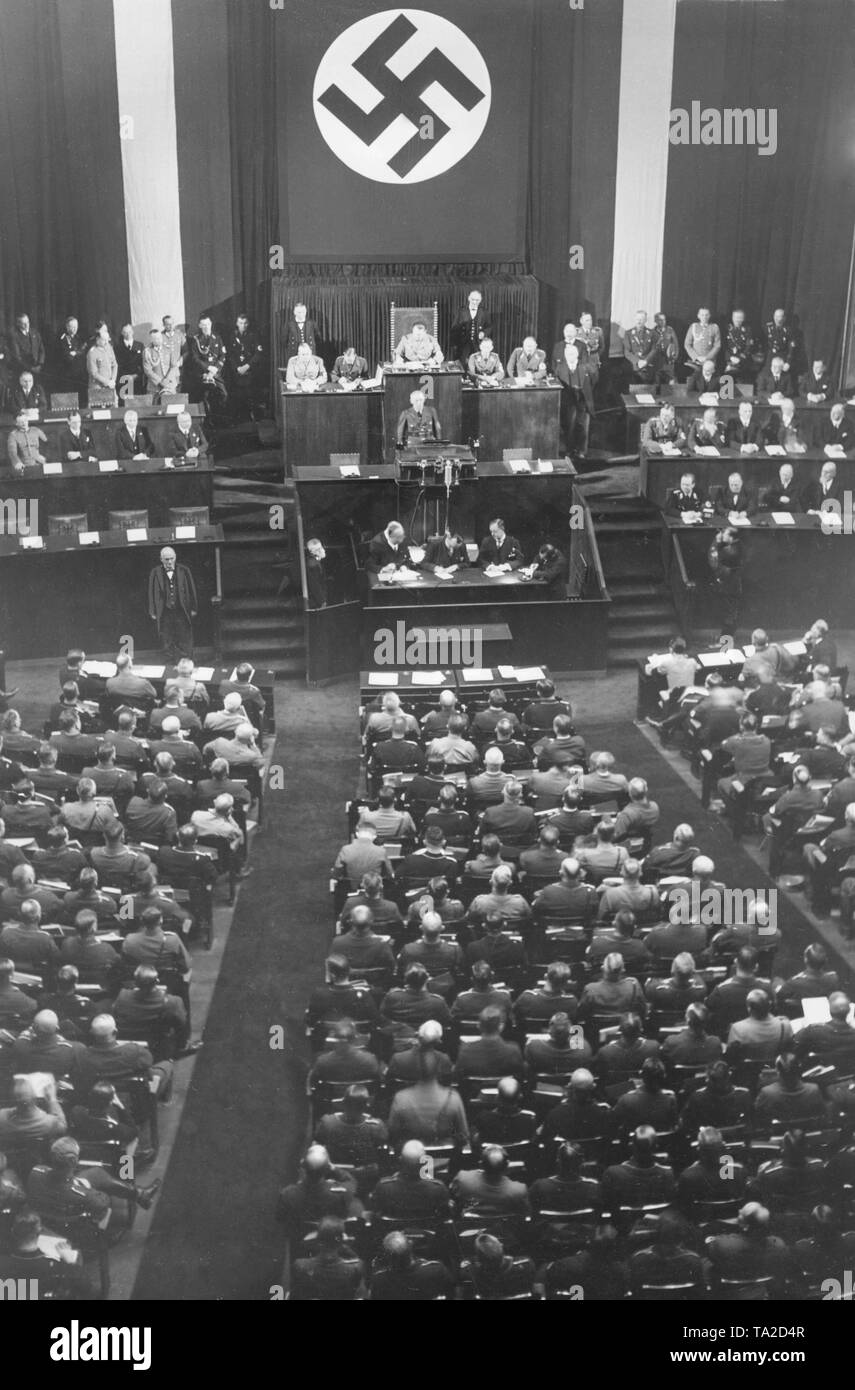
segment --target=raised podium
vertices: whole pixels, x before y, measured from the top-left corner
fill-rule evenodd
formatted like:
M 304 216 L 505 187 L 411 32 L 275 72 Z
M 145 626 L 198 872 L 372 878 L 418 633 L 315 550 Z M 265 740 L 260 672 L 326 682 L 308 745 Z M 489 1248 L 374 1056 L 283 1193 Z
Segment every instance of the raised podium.
M 383 372 L 384 400 L 384 461 L 394 464 L 397 450 L 397 424 L 401 413 L 409 408 L 411 393 L 416 390 L 424 391 L 426 403 L 437 411 L 443 439 L 453 441 L 461 440 L 462 424 L 462 369 L 458 363 L 445 363 L 441 367 L 411 368 L 386 367 Z

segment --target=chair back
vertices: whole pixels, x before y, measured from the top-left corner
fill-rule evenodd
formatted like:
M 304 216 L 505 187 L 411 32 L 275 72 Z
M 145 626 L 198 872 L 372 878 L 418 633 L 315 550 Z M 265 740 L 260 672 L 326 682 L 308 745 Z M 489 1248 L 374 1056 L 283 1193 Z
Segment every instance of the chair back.
M 411 307 L 396 305 L 393 300 L 390 305 L 390 344 L 389 359 L 393 360 L 396 347 L 402 337 L 410 333 L 415 322 L 421 320 L 425 322 L 428 332 L 435 340 L 438 336 L 438 301 L 434 300 L 432 307 Z

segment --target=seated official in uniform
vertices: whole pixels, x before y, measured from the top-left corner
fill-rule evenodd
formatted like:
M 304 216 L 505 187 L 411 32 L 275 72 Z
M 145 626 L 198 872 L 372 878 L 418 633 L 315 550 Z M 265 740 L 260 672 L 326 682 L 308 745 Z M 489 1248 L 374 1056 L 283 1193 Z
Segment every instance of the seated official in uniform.
M 824 422 L 820 430 L 820 440 L 825 454 L 829 457 L 855 457 L 855 429 L 846 418 L 843 404 L 835 403 L 831 408 L 828 421 Z
M 138 413 L 134 410 L 125 410 L 122 424 L 117 430 L 115 436 L 116 459 L 126 459 L 140 460 L 154 456 L 154 447 L 146 428 L 139 425 Z
M 117 362 L 106 325 L 102 324 L 98 328 L 94 342 L 88 351 L 86 360 L 89 388 L 108 391 L 112 393 L 114 405 L 118 370 Z
M 43 387 L 35 378 L 31 370 L 25 370 L 20 373 L 17 384 L 9 392 L 6 405 L 8 410 L 16 413 L 21 410 L 32 411 L 40 415 L 44 415 L 47 409 L 47 398 Z
M 801 501 L 799 491 L 794 485 L 794 470 L 792 464 L 787 462 L 780 466 L 777 481 L 764 491 L 761 498 L 761 505 L 764 509 L 772 511 L 784 511 L 796 513 L 801 511 Z
M 795 417 L 794 404 L 792 400 L 785 398 L 780 401 L 780 413 L 774 412 L 767 422 L 764 432 L 765 442 L 769 445 L 776 445 L 783 448 L 790 454 L 801 454 L 806 452 L 807 447 L 804 437 Z
M 167 450 L 170 457 L 186 458 L 193 460 L 207 453 L 208 444 L 204 434 L 200 427 L 194 423 L 189 411 L 182 411 L 177 417 L 176 422 L 167 439 Z
M 755 418 L 752 402 L 742 400 L 739 405 L 737 417 L 729 420 L 726 427 L 726 439 L 728 447 L 746 454 L 758 452 L 763 436 L 763 430 L 760 421 Z
M 38 466 L 46 462 L 46 456 L 40 447 L 47 444 L 47 436 L 39 427 L 31 422 L 26 411 L 22 410 L 17 413 L 14 426 L 7 438 L 7 458 L 13 473 L 20 474 L 26 468 Z
M 681 476 L 679 487 L 670 490 L 667 496 L 665 507 L 666 512 L 673 515 L 693 514 L 698 515 L 702 512 L 704 501 L 701 491 L 697 488 L 694 474 L 686 473 Z
M 507 534 L 504 521 L 498 517 L 489 522 L 489 534 L 481 543 L 479 551 L 479 563 L 485 568 L 492 566 L 506 572 L 519 569 L 524 559 L 522 549 L 517 539 Z
M 691 450 L 697 451 L 701 449 L 713 447 L 719 449 L 727 447 L 724 423 L 718 419 L 714 406 L 705 409 L 701 418 L 694 420 L 690 429 L 688 439 L 688 445 Z
M 286 371 L 286 388 L 291 389 L 311 390 L 327 381 L 326 369 L 321 358 L 314 355 L 309 343 L 301 343 L 295 356 L 288 360 Z
M 749 516 L 756 510 L 756 501 L 753 491 L 745 485 L 741 474 L 734 472 L 729 475 L 727 484 L 713 487 L 710 494 L 710 499 L 717 513 L 727 515 L 736 514 Z
M 660 405 L 659 415 L 650 417 L 643 425 L 641 439 L 642 444 L 652 451 L 658 452 L 663 444 L 670 444 L 680 448 L 686 441 L 686 434 L 677 420 L 674 406 L 668 402 Z
M 418 319 L 412 325 L 410 333 L 403 336 L 395 349 L 395 366 L 415 365 L 431 365 L 438 366 L 443 363 L 444 357 L 438 343 L 427 331 L 427 326 L 424 320 Z
M 446 531 L 445 536 L 432 538 L 427 542 L 421 568 L 435 573 L 441 570 L 447 570 L 453 567 L 468 567 L 470 563 L 465 543 L 459 534 Z
M 835 463 L 829 459 L 822 466 L 819 479 L 811 482 L 806 485 L 802 494 L 802 503 L 804 511 L 810 514 L 819 512 L 826 501 L 835 501 L 842 504 L 843 496 L 843 488 L 837 477 L 837 468 Z
M 779 356 L 774 356 L 768 367 L 761 372 L 757 380 L 757 387 L 758 393 L 767 395 L 772 400 L 782 399 L 791 396 L 793 387 L 792 378 L 789 371 L 785 367 L 784 360 Z
M 331 375 L 332 382 L 343 386 L 354 385 L 368 376 L 368 364 L 365 358 L 358 356 L 354 347 L 348 346 L 344 353 L 336 358 Z
M 798 394 L 814 404 L 819 404 L 833 401 L 835 390 L 830 373 L 824 360 L 820 358 L 813 361 L 810 370 L 799 378 L 798 389 Z
M 80 409 L 71 411 L 68 417 L 67 428 L 62 431 L 59 437 L 59 445 L 60 457 L 63 462 L 69 461 L 86 460 L 93 463 L 97 457 L 91 432 L 82 427 Z
M 404 447 L 408 444 L 441 439 L 441 428 L 439 419 L 433 406 L 426 404 L 425 394 L 420 390 L 414 390 L 410 396 L 410 407 L 401 413 L 397 423 L 396 438 L 398 447 Z
M 391 565 L 396 569 L 410 564 L 409 549 L 405 542 L 405 529 L 400 523 L 392 521 L 383 532 L 373 537 L 370 543 L 366 567 L 371 572 L 376 573 Z
M 706 359 L 697 366 L 687 382 L 690 390 L 696 392 L 700 395 L 710 393 L 718 396 L 721 388 L 721 383 L 714 361 L 710 359 Z
M 537 346 L 536 338 L 530 335 L 523 340 L 522 347 L 515 348 L 507 364 L 507 375 L 509 379 L 529 383 L 546 379 L 548 372 L 546 353 Z
M 485 336 L 481 341 L 479 349 L 469 357 L 467 367 L 470 376 L 478 385 L 497 385 L 505 376 L 504 368 L 490 338 Z

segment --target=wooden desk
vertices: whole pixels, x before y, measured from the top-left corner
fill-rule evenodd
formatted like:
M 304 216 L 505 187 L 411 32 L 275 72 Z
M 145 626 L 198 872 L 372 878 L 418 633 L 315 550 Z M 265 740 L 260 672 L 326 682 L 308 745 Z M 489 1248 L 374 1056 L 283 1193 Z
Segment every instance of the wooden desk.
M 463 387 L 462 410 L 462 439 L 480 439 L 479 454 L 482 459 L 501 458 L 504 450 L 518 447 L 531 449 L 533 459 L 553 459 L 559 453 L 559 424 L 562 387 L 556 381 L 523 386 L 504 381 L 499 387 L 479 387 L 468 381 Z
M 157 561 L 157 551 L 166 544 L 176 545 L 179 562 L 189 564 L 196 582 L 200 610 L 194 622 L 194 640 L 199 647 L 211 644 L 213 632 L 211 598 L 216 592 L 215 552 L 224 539 L 221 526 L 197 527 L 194 541 L 176 541 L 174 528 L 150 529 L 144 542 L 128 543 L 125 531 L 102 531 L 99 546 L 81 546 L 77 536 L 47 536 L 41 550 L 22 549 L 17 536 L 0 535 L 0 616 L 7 661 L 56 655 L 77 644 L 90 651 L 116 651 L 122 634 L 131 634 L 140 650 L 157 645 L 156 628 L 148 617 L 147 592 L 148 574 Z
M 281 404 L 284 476 L 293 476 L 296 465 L 329 466 L 331 453 L 354 453 L 364 465 L 379 462 L 382 450 L 383 391 L 378 388 L 347 391 L 331 384 L 310 392 L 286 389 L 283 381 L 280 398 Z
M 665 455 L 643 446 L 640 451 L 639 493 L 658 506 L 664 507 L 668 493 L 679 486 L 681 477 L 689 471 L 693 474 L 703 496 L 707 496 L 712 486 L 725 485 L 731 472 L 739 472 L 748 486 L 760 495 L 777 481 L 780 466 L 788 462 L 793 466 L 794 474 L 793 490 L 798 496 L 808 483 L 818 479 L 823 462 L 829 461 L 822 451 L 813 449 L 802 455 L 770 456 L 762 447 L 758 454 L 743 454 L 733 450 L 722 450 L 718 457 L 692 454 L 685 450 L 676 455 Z M 855 490 L 855 459 L 834 458 L 838 479 L 844 489 Z
M 178 413 L 187 412 L 196 422 L 204 418 L 204 408 L 198 404 L 178 407 L 142 408 L 137 411 L 140 426 L 147 430 L 158 456 L 162 457 L 168 455 L 167 438 L 175 426 Z M 123 422 L 126 407 L 81 411 L 83 427 L 91 432 L 97 457 L 104 460 L 116 457 L 115 434 Z M 44 448 L 48 460 L 60 460 L 58 439 L 67 426 L 68 414 L 48 411 L 42 420 L 33 422 L 47 434 L 47 444 Z M 2 434 L 3 466 L 6 466 L 6 432 L 14 427 L 14 418 L 8 415 L 0 416 L 0 434 Z
M 4 477 L 1 484 L 4 498 L 19 498 L 38 505 L 38 523 L 31 529 L 47 535 L 49 516 L 86 512 L 91 530 L 107 529 L 109 511 L 124 509 L 146 509 L 152 526 L 168 526 L 170 508 L 205 506 L 211 512 L 213 505 L 213 461 L 206 456 L 185 465 L 174 466 L 162 458 L 120 461 L 116 471 L 102 472 L 98 464 L 81 460 L 63 463 L 61 473 L 45 473 L 43 466 L 25 470 L 24 474 Z M 0 528 L 4 519 L 0 513 Z
M 384 405 L 384 447 L 383 458 L 388 463 L 394 462 L 397 442 L 397 425 L 401 412 L 409 408 L 411 393 L 416 390 L 424 391 L 427 404 L 433 406 L 438 415 L 443 439 L 455 443 L 464 442 L 462 432 L 462 394 L 463 374 L 459 364 L 451 363 L 441 367 L 413 370 L 386 366 L 383 373 Z
M 658 414 L 662 404 L 668 403 L 674 406 L 677 419 L 687 429 L 694 419 L 702 416 L 705 407 L 701 404 L 697 393 L 675 393 L 665 391 L 651 403 L 642 404 L 632 392 L 621 396 L 627 417 L 627 445 L 630 446 L 630 435 L 634 436 L 636 446 L 639 439 L 641 427 L 646 420 Z M 796 418 L 807 421 L 811 443 L 822 422 L 828 419 L 831 407 L 829 403 L 818 404 L 796 397 L 794 403 Z M 777 404 L 770 402 L 768 395 L 762 394 L 749 399 L 754 408 L 754 418 L 765 424 L 771 414 L 780 408 Z M 738 408 L 744 399 L 737 395 L 735 400 L 720 400 L 716 406 L 717 414 L 725 421 L 738 415 Z

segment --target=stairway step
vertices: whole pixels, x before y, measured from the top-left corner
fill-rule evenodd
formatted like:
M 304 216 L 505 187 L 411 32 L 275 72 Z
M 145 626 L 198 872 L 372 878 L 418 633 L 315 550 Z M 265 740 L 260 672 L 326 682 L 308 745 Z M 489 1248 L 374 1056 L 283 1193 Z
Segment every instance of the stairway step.
M 613 601 L 631 601 L 638 597 L 647 597 L 655 595 L 669 598 L 669 592 L 662 579 L 661 573 L 648 571 L 631 575 L 623 574 L 607 577 L 608 592 Z
M 221 629 L 223 633 L 237 634 L 252 634 L 257 637 L 263 634 L 275 640 L 287 641 L 295 637 L 302 641 L 304 634 L 304 626 L 302 615 L 292 614 L 277 615 L 273 618 L 251 615 L 237 612 L 230 615 L 221 614 Z

